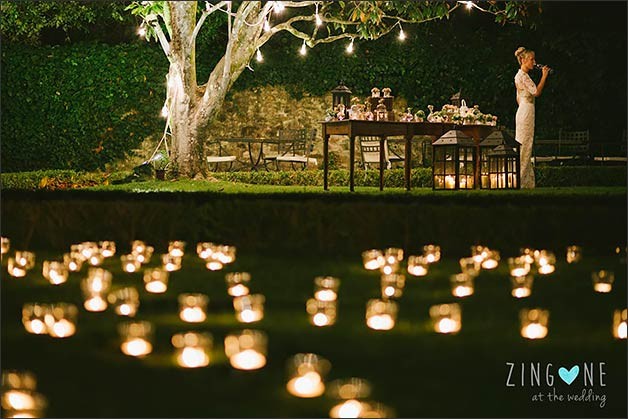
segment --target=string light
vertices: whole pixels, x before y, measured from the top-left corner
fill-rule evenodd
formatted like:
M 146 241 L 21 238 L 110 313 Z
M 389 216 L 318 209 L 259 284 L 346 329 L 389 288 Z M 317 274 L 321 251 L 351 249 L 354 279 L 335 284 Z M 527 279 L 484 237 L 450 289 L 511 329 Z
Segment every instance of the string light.
M 284 4 L 282 2 L 278 1 L 277 0 L 274 4 L 273 8 L 274 12 L 278 14 L 282 12 L 285 8 Z
M 164 118 L 168 118 L 169 112 L 167 105 L 163 104 L 165 105 L 162 107 L 160 115 Z
M 399 22 L 400 29 L 398 37 L 400 41 L 404 41 L 406 39 L 406 35 L 400 23 Z
M 264 23 L 264 24 L 263 28 L 265 32 L 269 32 L 271 29 L 270 24 L 268 19 L 266 19 Z
M 465 3 L 464 1 L 467 10 L 471 10 L 473 8 L 474 4 L 472 1 L 466 1 Z
M 324 23 L 323 22 L 318 12 L 318 4 L 316 4 L 316 8 L 315 17 L 316 26 L 320 26 Z
M 142 38 L 146 36 L 146 29 L 143 23 L 139 26 L 139 27 L 137 31 L 138 36 L 142 37 Z
M 263 62 L 263 57 L 261 52 L 258 47 L 256 54 L 256 58 L 257 62 Z
M 307 52 L 307 49 L 305 40 L 303 40 L 303 43 L 300 49 L 300 55 L 305 56 Z
M 352 37 L 351 41 L 346 48 L 346 52 L 349 54 L 353 53 L 354 49 L 354 40 Z

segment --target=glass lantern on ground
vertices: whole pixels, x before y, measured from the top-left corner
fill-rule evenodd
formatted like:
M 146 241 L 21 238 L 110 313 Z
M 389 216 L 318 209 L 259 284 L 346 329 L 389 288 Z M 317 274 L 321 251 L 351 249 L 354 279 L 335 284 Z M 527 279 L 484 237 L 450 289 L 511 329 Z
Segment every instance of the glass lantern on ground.
M 347 119 L 349 115 L 348 116 L 348 111 L 351 105 L 350 102 L 352 92 L 349 88 L 345 86 L 342 80 L 339 85 L 331 91 L 332 95 L 332 109 L 335 110 L 338 105 L 341 104 L 344 106 L 345 112 L 345 119 Z
M 518 189 L 520 184 L 520 148 L 521 144 L 505 131 L 501 130 L 492 133 L 479 143 L 479 147 L 480 183 L 480 187 L 484 189 Z M 503 146 L 509 153 L 514 152 L 516 156 L 508 155 L 509 159 L 504 159 L 501 163 L 498 159 L 502 149 L 498 154 L 491 156 L 491 153 L 496 152 L 498 146 Z M 496 176 L 503 172 L 507 175 L 503 179 Z
M 462 132 L 458 130 L 450 130 L 433 143 L 433 190 L 453 189 L 473 189 L 475 185 L 474 179 L 475 167 L 475 144 L 473 139 Z

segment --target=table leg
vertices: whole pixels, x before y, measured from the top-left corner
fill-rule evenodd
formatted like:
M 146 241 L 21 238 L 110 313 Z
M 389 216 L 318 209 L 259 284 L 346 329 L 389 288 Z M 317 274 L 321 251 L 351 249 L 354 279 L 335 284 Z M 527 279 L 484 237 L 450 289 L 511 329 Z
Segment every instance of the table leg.
M 379 166 L 379 185 L 380 191 L 383 191 L 384 187 L 384 179 L 385 157 L 385 151 L 387 151 L 383 148 L 387 145 L 385 143 L 386 137 L 381 136 L 383 137 L 380 137 L 380 143 Z
M 323 133 L 323 157 L 324 179 L 324 190 L 327 191 L 328 189 L 328 167 L 329 145 L 329 136 L 325 133 Z
M 350 136 L 350 141 L 349 148 L 350 154 L 349 158 L 350 172 L 350 191 L 353 192 L 354 190 L 354 182 L 355 150 L 355 136 Z
M 411 160 L 412 156 L 412 136 L 408 134 L 405 138 L 405 159 L 404 163 L 405 175 L 405 186 L 407 191 L 411 191 L 411 170 L 412 164 Z

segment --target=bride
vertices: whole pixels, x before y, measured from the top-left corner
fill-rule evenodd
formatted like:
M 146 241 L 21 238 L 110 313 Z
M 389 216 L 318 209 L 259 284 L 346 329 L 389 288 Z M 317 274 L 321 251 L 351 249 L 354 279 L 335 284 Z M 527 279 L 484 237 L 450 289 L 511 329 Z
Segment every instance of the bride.
M 535 109 L 534 102 L 536 97 L 540 96 L 545 85 L 550 68 L 546 66 L 542 66 L 542 77 L 537 87 L 528 74 L 528 72 L 534 68 L 536 64 L 534 51 L 519 46 L 515 53 L 515 56 L 520 64 L 520 68 L 514 79 L 517 92 L 517 102 L 519 106 L 516 115 L 516 130 L 515 137 L 522 144 L 520 160 L 521 164 L 521 188 L 535 188 L 535 182 L 534 169 L 532 165 L 532 151 L 534 135 L 535 119 Z

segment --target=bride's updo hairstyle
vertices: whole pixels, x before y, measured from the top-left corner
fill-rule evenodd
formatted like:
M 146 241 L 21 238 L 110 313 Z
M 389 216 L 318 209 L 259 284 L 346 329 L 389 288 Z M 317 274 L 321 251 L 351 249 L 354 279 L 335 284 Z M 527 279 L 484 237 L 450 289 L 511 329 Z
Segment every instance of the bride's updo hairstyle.
M 534 51 L 526 49 L 525 47 L 519 47 L 515 52 L 514 54 L 520 66 L 522 64 L 522 60 L 529 55 L 534 53 Z

